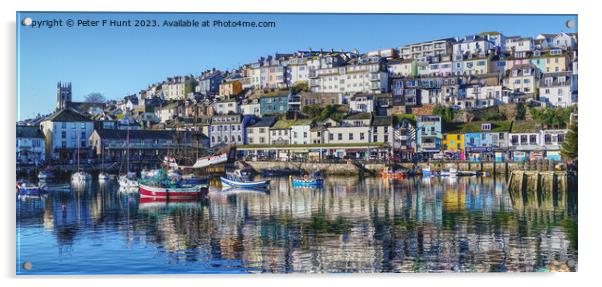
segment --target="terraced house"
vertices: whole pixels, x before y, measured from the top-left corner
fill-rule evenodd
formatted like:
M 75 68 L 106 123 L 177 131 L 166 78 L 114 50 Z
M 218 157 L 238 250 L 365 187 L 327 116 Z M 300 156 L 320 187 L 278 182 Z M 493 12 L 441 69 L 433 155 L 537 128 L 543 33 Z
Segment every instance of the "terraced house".
M 221 145 L 241 145 L 246 144 L 247 140 L 246 128 L 249 124 L 253 124 L 257 119 L 253 116 L 244 116 L 240 114 L 231 114 L 227 115 L 217 115 L 212 117 L 211 124 L 209 131 L 210 147 L 213 147 Z

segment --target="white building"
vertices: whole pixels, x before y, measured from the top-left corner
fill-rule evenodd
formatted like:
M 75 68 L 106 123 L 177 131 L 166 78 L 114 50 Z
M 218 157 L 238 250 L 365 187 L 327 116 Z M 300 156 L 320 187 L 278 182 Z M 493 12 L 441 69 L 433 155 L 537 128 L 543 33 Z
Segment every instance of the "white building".
M 244 115 L 254 115 L 258 117 L 262 116 L 261 115 L 260 102 L 256 99 L 253 100 L 240 105 L 240 112 Z
M 305 119 L 299 120 L 294 121 L 291 125 L 291 144 L 311 144 L 311 129 L 313 126 L 313 120 L 309 119 Z
M 44 135 L 38 126 L 26 126 L 16 125 L 16 158 L 17 164 L 38 164 L 45 161 L 45 139 Z
M 484 37 L 476 35 L 468 36 L 461 40 L 453 44 L 453 55 L 475 55 L 484 56 L 487 52 L 495 47 L 493 43 Z
M 452 46 L 456 39 L 448 38 L 444 39 L 430 41 L 419 43 L 411 44 L 400 47 L 399 52 L 401 58 L 406 59 L 420 59 L 437 56 L 448 55 L 452 53 Z
M 366 59 L 362 59 L 360 62 L 346 66 L 322 69 L 316 71 L 316 77 L 310 80 L 310 88 L 312 92 L 327 93 L 348 93 L 348 94 L 361 92 L 368 93 L 384 93 L 388 92 L 388 73 L 384 64 L 380 62 L 370 62 Z
M 506 45 L 506 50 L 516 52 L 520 52 L 533 51 L 535 48 L 534 40 L 532 38 L 528 37 L 520 37 L 516 36 L 514 37 L 510 37 L 506 38 L 505 47 Z
M 572 85 L 573 79 L 571 72 L 562 72 L 558 73 L 547 73 L 543 74 L 539 82 L 539 96 L 541 100 L 554 107 L 566 107 L 577 103 L 577 94 L 573 84 Z
M 70 109 L 63 109 L 56 112 L 41 122 L 41 127 L 45 137 L 46 149 L 47 158 L 54 159 L 70 159 L 75 160 L 79 148 L 80 157 L 86 157 L 89 153 L 89 145 L 88 140 L 93 131 L 93 121 L 85 116 Z
M 352 96 L 351 96 L 349 100 L 349 107 L 351 112 L 356 112 L 371 113 L 374 111 L 375 107 L 375 96 L 372 94 L 357 94 Z
M 240 113 L 240 108 L 239 104 L 236 99 L 229 99 L 231 100 L 218 101 L 213 103 L 214 111 L 215 109 L 216 114 L 222 115 Z

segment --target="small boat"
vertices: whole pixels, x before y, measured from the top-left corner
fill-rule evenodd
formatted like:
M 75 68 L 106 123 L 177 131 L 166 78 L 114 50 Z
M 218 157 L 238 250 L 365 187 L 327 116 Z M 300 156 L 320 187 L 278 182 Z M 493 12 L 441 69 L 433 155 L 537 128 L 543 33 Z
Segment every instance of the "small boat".
M 479 172 L 475 171 L 458 171 L 458 176 L 475 176 L 479 174 Z
M 40 189 L 41 188 L 46 191 L 70 191 L 71 189 L 71 185 L 67 183 L 65 184 L 46 184 L 40 185 Z
M 291 177 L 293 187 L 303 187 L 318 188 L 323 186 L 323 178 L 321 177 L 316 173 L 313 174 L 308 176 L 309 175 L 305 175 L 302 177 Z
M 207 187 L 202 185 L 185 185 L 163 186 L 155 186 L 147 185 L 143 183 L 139 185 L 139 193 L 141 197 L 154 197 L 175 198 L 173 199 L 196 198 L 207 193 Z
M 433 175 L 432 170 L 431 172 L 431 167 L 429 166 L 430 167 L 423 168 L 422 171 L 422 176 L 424 177 L 428 177 Z
M 234 171 L 236 172 L 226 174 L 226 177 L 220 177 L 221 181 L 223 187 L 230 188 L 265 188 L 269 187 L 270 180 L 266 180 L 254 181 L 250 180 L 248 177 L 242 176 L 239 170 Z
M 50 171 L 45 171 L 43 170 L 38 173 L 38 179 L 41 181 L 45 181 L 54 178 L 54 174 Z
M 406 176 L 406 172 L 399 170 L 386 169 L 381 172 L 381 176 L 384 178 L 389 178 L 400 179 L 405 177 Z
M 100 172 L 98 176 L 99 183 L 100 182 L 105 182 L 110 180 L 109 174 L 108 174 L 104 172 Z
M 90 174 L 84 171 L 79 171 L 72 174 L 71 179 L 72 183 L 85 183 L 91 180 L 91 178 L 92 178 Z
M 39 195 L 45 190 L 38 186 L 30 183 L 29 183 L 24 182 L 17 185 L 17 189 L 19 194 L 22 195 Z
M 139 183 L 138 191 L 141 197 L 150 197 L 176 199 L 193 199 L 208 193 L 208 185 L 196 184 L 197 185 L 184 184 L 179 180 L 169 176 L 167 171 L 161 169 L 157 174 L 151 178 L 141 180 Z
M 125 175 L 121 175 L 118 180 L 119 186 L 119 190 L 123 192 L 134 192 L 138 191 L 139 184 L 138 181 L 135 176 L 135 173 L 131 172 L 129 172 Z
M 453 168 L 448 169 L 450 170 L 443 170 L 440 172 L 440 176 L 445 177 L 455 177 L 459 174 L 458 173 L 457 169 Z

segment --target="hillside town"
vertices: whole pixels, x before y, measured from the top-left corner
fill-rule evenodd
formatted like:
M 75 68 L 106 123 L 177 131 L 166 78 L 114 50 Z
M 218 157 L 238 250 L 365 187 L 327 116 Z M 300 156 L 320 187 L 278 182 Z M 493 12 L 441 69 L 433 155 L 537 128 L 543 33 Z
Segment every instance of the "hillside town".
M 238 157 L 254 160 L 314 161 L 341 160 L 417 162 L 433 160 L 484 161 L 573 160 L 577 156 L 563 151 L 563 146 L 577 130 L 578 33 L 541 34 L 533 36 L 511 36 L 496 32 L 484 32 L 474 35 L 439 39 L 361 53 L 357 50 L 303 50 L 265 56 L 233 70 L 224 71 L 214 68 L 195 75 L 181 75 L 168 78 L 118 100 L 73 102 L 72 83 L 58 82 L 55 109 L 52 113 L 17 122 L 17 165 L 38 166 L 57 163 L 74 164 L 76 160 L 90 163 L 123 162 L 127 153 L 128 160 L 152 162 L 171 154 L 192 162 L 200 155 L 228 147 L 236 147 Z

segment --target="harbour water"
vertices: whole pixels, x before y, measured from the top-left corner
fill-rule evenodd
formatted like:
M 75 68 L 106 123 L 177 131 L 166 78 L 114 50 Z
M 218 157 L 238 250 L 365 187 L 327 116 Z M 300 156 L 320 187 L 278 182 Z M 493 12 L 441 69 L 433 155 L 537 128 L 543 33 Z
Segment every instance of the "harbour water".
M 429 179 L 413 178 L 395 181 L 378 178 L 327 177 L 323 189 L 291 189 L 288 177 L 272 179 L 270 192 L 221 192 L 218 187 L 212 188 L 207 198 L 190 202 L 157 202 L 142 200 L 136 195 L 118 193 L 116 182 L 100 186 L 96 183 L 67 192 L 51 192 L 40 197 L 17 197 L 17 274 L 225 273 L 352 272 L 487 272 L 576 271 L 578 266 L 577 223 L 577 203 L 572 195 L 562 202 L 556 197 L 545 199 L 552 202 L 529 201 L 525 204 L 514 204 L 503 179 L 469 177 L 454 179 Z

